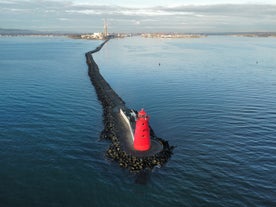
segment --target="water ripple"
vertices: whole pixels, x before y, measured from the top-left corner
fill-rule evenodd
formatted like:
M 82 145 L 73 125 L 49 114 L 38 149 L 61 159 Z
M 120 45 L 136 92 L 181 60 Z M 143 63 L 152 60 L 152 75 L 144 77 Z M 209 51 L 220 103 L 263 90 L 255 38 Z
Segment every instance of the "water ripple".
M 275 206 L 276 137 L 276 98 L 275 49 L 275 39 L 253 38 L 210 37 L 202 39 L 168 40 L 129 38 L 109 42 L 95 58 L 104 76 L 119 95 L 126 101 L 127 105 L 136 109 L 144 107 L 151 117 L 150 122 L 158 136 L 168 139 L 171 144 L 176 146 L 171 160 L 162 168 L 154 169 L 145 186 L 133 184 L 136 177 L 105 158 L 104 153 L 110 143 L 98 140 L 102 127 L 102 108 L 98 101 L 94 90 L 87 75 L 84 53 L 96 47 L 99 42 L 66 39 L 28 38 L 0 39 L 1 50 L 0 73 L 0 150 L 1 160 L 0 179 L 1 183 L 0 194 L 1 205 L 10 206 L 176 206 Z M 255 58 L 263 60 L 256 64 Z M 13 56 L 16 49 L 18 57 Z

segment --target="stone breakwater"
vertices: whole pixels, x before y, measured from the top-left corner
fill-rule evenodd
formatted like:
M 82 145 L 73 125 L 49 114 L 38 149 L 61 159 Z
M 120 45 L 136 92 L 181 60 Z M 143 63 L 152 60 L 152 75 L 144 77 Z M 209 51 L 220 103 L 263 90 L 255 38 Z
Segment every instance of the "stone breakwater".
M 156 166 L 163 166 L 168 160 L 171 156 L 174 147 L 169 145 L 168 142 L 163 139 L 156 136 L 154 132 L 151 127 L 151 137 L 152 141 L 161 145 L 161 150 L 154 152 L 150 151 L 140 152 L 136 151 L 129 146 L 128 130 L 120 114 L 119 110 L 121 109 L 124 111 L 129 111 L 121 97 L 114 91 L 103 77 L 100 72 L 98 66 L 94 60 L 92 54 L 98 52 L 108 41 L 107 39 L 99 46 L 94 50 L 90 51 L 85 54 L 88 67 L 88 74 L 95 88 L 97 96 L 99 100 L 102 104 L 103 110 L 103 116 L 104 128 L 100 135 L 101 139 L 107 139 L 111 141 L 111 144 L 106 152 L 106 157 L 118 162 L 120 166 L 128 169 L 132 172 L 138 173 L 146 169 L 152 169 Z

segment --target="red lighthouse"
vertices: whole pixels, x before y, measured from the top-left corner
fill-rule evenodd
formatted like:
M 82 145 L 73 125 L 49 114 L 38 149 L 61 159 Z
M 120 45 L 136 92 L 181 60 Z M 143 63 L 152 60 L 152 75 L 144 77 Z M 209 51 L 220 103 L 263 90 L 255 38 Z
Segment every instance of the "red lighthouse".
M 150 149 L 150 132 L 149 123 L 149 118 L 143 108 L 142 110 L 138 112 L 138 116 L 136 122 L 135 132 L 134 139 L 134 149 L 140 151 L 145 151 Z

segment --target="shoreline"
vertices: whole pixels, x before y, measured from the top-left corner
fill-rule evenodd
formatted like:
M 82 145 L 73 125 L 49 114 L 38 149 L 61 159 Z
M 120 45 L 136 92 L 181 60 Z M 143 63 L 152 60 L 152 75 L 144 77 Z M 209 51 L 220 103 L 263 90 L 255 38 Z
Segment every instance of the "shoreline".
M 111 87 L 101 74 L 97 65 L 93 58 L 92 54 L 100 51 L 102 47 L 110 40 L 108 39 L 93 50 L 88 52 L 85 54 L 88 67 L 88 75 L 95 89 L 98 99 L 101 103 L 103 108 L 103 116 L 104 128 L 100 136 L 101 139 L 106 139 L 112 141 L 106 152 L 106 157 L 114 161 L 118 162 L 120 166 L 128 169 L 129 171 L 137 173 L 148 169 L 152 169 L 157 166 L 162 166 L 166 163 L 173 153 L 173 146 L 170 146 L 168 142 L 156 136 L 152 128 L 150 133 L 153 145 L 150 150 L 144 152 L 136 151 L 130 147 L 127 127 L 120 113 L 120 109 L 128 113 L 131 109 L 127 108 L 123 100 Z M 160 150 L 156 151 L 156 148 L 161 147 Z
M 185 35 L 181 36 L 161 35 L 138 35 L 119 37 L 115 37 L 111 39 L 135 38 L 136 37 L 148 39 L 195 39 L 199 39 L 213 37 L 221 37 L 219 36 L 238 38 L 267 38 L 276 38 L 276 34 L 255 34 L 247 33 L 245 34 L 236 33 L 232 34 L 216 34 L 196 35 Z M 65 35 L 53 34 L 45 34 L 47 35 L 42 34 L 34 35 L 30 34 L 24 35 L 26 34 L 18 34 L 14 35 L 6 34 L 0 34 L 0 38 L 51 38 L 66 38 L 74 40 L 80 40 L 97 41 L 101 41 L 105 39 L 99 38 L 89 38 L 73 37 L 72 35 L 68 35 L 64 34 Z

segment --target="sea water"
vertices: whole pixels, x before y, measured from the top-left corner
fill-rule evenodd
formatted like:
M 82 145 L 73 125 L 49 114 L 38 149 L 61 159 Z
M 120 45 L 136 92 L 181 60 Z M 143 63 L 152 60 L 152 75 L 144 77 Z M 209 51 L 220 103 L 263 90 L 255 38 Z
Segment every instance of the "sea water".
M 276 38 L 259 38 L 215 36 L 205 38 L 189 39 L 146 39 L 137 37 L 111 40 L 94 57 L 103 75 L 113 88 L 122 98 L 128 107 L 138 110 L 144 108 L 151 116 L 150 122 L 156 134 L 175 146 L 174 154 L 165 166 L 154 169 L 144 185 L 135 183 L 135 176 L 107 159 L 104 154 L 110 143 L 98 139 L 103 128 L 102 117 L 102 108 L 87 73 L 84 53 L 98 46 L 102 41 L 77 40 L 60 37 L 0 37 L 0 207 L 23 206 L 188 206 L 276 206 L 276 200 L 276 47 Z

